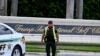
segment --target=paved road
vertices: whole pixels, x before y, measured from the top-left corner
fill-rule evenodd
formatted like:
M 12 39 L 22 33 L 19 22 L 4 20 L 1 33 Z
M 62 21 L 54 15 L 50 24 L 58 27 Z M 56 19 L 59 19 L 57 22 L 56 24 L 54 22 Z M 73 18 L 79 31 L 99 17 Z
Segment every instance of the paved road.
M 74 51 L 62 51 L 59 53 L 57 53 L 57 56 L 100 56 L 100 53 L 94 52 L 86 52 Z M 44 53 L 32 53 L 28 52 L 27 51 L 26 56 L 46 56 L 46 54 Z

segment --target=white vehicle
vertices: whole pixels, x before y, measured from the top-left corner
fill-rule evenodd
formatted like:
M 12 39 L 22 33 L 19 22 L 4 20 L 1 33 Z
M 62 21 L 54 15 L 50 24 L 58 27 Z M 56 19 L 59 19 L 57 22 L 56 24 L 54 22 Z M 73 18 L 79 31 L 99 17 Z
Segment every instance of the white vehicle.
M 12 29 L 12 28 L 5 24 L 1 23 L 0 24 L 0 56 L 24 56 L 25 54 L 25 39 L 23 35 L 24 34 L 18 33 Z

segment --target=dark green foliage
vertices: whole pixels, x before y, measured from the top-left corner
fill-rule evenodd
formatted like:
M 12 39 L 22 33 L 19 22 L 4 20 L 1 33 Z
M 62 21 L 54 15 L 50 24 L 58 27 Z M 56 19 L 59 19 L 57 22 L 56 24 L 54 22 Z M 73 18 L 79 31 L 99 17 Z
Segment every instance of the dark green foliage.
M 19 2 L 18 7 L 19 5 L 18 10 L 18 16 L 22 16 L 33 17 L 43 17 L 58 18 L 65 18 L 66 16 L 66 0 L 19 0 Z M 99 20 L 100 16 L 100 10 L 99 12 L 100 8 L 100 0 L 83 0 L 84 2 L 84 6 L 83 11 L 84 9 L 83 14 L 83 18 L 86 19 L 95 19 Z M 9 7 L 10 3 L 9 5 L 10 2 L 8 4 L 9 8 L 8 6 L 8 15 L 10 15 L 9 11 L 10 13 L 10 5 Z M 12 0 L 8 0 L 10 1 L 11 1 Z
M 100 0 L 84 0 L 84 14 L 83 12 L 84 16 L 83 14 L 84 19 L 96 19 L 100 20 L 100 10 L 99 12 L 100 8 Z
M 65 18 L 66 17 L 65 13 L 66 15 L 66 2 L 62 0 L 19 0 L 19 4 L 18 15 L 20 16 L 24 16 L 37 17 L 48 17 L 61 18 Z
M 7 15 L 10 16 L 11 8 L 11 0 L 8 0 L 8 4 L 7 7 L 8 5 L 7 10 Z

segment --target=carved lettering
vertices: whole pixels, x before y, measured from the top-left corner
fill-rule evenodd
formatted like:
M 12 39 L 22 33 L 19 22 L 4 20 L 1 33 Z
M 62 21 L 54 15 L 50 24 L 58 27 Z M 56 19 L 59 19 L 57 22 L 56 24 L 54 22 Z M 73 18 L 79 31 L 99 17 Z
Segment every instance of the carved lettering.
M 70 33 L 72 33 L 75 29 L 76 28 L 68 29 L 64 29 L 60 27 L 59 29 L 58 27 L 58 32 Z
M 96 27 L 92 29 L 92 33 L 99 34 L 100 34 L 100 27 Z
M 70 34 L 81 35 L 100 35 L 100 26 L 78 26 L 72 25 L 74 26 L 70 25 L 57 25 L 55 26 L 57 30 L 58 30 L 58 33 L 63 34 L 69 34 L 72 35 Z M 16 31 L 24 33 L 39 33 L 39 34 L 43 32 L 45 27 L 45 25 L 39 24 L 11 24 L 11 25 Z M 57 26 L 58 27 L 56 27 L 56 26 Z
M 86 35 L 89 31 L 91 28 L 89 27 L 84 28 L 82 27 L 77 27 L 77 31 L 75 32 L 80 33 Z
M 36 33 L 37 32 L 43 32 L 44 28 L 44 26 L 38 26 L 37 29 Z
M 34 31 L 34 28 L 26 28 L 22 26 L 24 25 L 16 25 L 15 27 L 16 31 L 18 31 L 30 33 Z

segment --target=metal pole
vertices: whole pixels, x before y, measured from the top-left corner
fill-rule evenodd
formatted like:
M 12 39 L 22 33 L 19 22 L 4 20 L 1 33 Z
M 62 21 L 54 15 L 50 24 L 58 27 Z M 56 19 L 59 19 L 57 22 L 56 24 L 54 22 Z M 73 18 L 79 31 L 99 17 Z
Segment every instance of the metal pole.
M 76 0 L 76 18 L 78 19 L 82 19 L 83 17 L 83 0 Z
M 11 16 L 17 16 L 18 4 L 18 0 L 12 0 L 11 9 Z
M 71 19 L 73 19 L 74 15 L 74 0 L 67 0 L 67 4 L 66 11 L 66 18 Z

